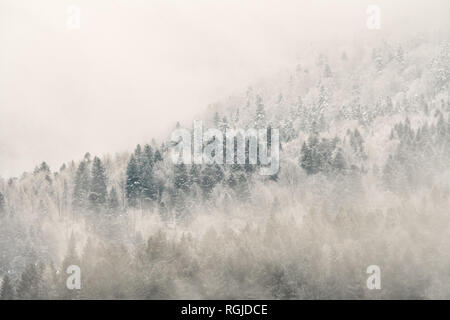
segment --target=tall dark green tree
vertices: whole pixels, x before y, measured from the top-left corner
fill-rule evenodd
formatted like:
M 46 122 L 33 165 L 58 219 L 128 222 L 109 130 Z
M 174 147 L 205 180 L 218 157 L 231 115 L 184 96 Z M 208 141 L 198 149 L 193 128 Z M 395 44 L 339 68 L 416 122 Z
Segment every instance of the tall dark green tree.
M 103 207 L 106 203 L 107 197 L 107 179 L 104 166 L 99 158 L 95 157 L 93 161 L 91 177 L 91 181 L 89 199 L 91 208 L 96 209 Z
M 35 168 L 34 173 L 35 174 L 41 173 L 42 172 L 46 174 L 50 174 L 50 168 L 46 162 L 44 162 L 46 161 L 42 162 L 40 166 Z
M 312 148 L 305 142 L 304 142 L 301 149 L 301 153 L 300 164 L 303 169 L 308 173 L 306 174 L 313 174 L 317 172 L 315 165 L 314 166 L 313 152 Z
M 153 151 L 150 145 L 145 145 L 143 154 L 142 158 L 141 173 L 142 195 L 146 203 L 156 200 L 157 196 L 157 187 L 153 172 L 154 162 L 155 160 Z
M 156 149 L 158 150 L 155 151 L 154 160 L 155 163 L 163 160 L 163 157 L 160 151 L 161 150 Z
M 222 169 L 219 165 L 215 164 L 207 164 L 203 170 L 201 176 L 201 185 L 200 183 L 201 189 L 202 189 L 205 196 L 209 195 L 213 190 L 215 186 L 223 180 L 224 176 L 223 170 Z
M 137 206 L 141 188 L 138 164 L 134 155 L 132 155 L 129 161 L 126 172 L 126 195 L 129 205 L 133 207 Z
M 75 174 L 74 184 L 73 199 L 73 208 L 76 210 L 81 210 L 87 208 L 88 199 L 90 188 L 90 177 L 88 165 L 88 162 L 85 160 L 80 162 L 80 163 Z
M 187 172 L 186 165 L 183 163 L 179 164 L 174 165 L 174 185 L 177 190 L 181 190 L 185 192 L 189 191 L 190 187 L 190 180 Z

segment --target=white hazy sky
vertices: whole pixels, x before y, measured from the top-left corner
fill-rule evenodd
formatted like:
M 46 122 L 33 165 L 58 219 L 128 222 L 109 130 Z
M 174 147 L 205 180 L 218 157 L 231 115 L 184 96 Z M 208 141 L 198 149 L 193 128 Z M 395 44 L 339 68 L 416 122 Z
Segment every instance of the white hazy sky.
M 31 170 L 44 159 L 56 171 L 63 162 L 81 158 L 86 151 L 98 155 L 133 149 L 135 144 L 164 136 L 177 120 L 189 121 L 210 103 L 244 88 L 252 82 L 293 64 L 297 53 L 310 42 L 347 38 L 372 32 L 366 29 L 366 9 L 369 4 L 379 4 L 382 10 L 382 31 L 386 32 L 397 27 L 417 30 L 441 23 L 445 26 L 450 7 L 448 0 L 410 1 L 320 0 L 309 1 L 276 0 L 119 0 L 0 0 L 0 176 L 7 177 Z M 76 4 L 81 10 L 81 29 L 71 30 L 66 28 L 67 8 Z

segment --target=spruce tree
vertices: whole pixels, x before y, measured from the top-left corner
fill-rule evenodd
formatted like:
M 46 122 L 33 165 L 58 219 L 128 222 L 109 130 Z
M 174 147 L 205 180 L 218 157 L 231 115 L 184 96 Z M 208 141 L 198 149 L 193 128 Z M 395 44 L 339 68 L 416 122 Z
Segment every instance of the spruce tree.
M 261 96 L 257 95 L 256 98 L 256 111 L 255 126 L 257 129 L 261 129 L 265 127 L 266 123 L 266 117 L 264 105 L 262 100 Z
M 98 209 L 102 207 L 106 204 L 107 194 L 107 179 L 104 166 L 99 158 L 95 157 L 93 161 L 91 177 L 90 193 L 89 198 L 92 209 Z
M 189 191 L 190 187 L 190 181 L 189 177 L 187 173 L 186 165 L 183 163 L 174 166 L 174 176 L 175 174 L 174 181 L 174 185 L 177 190 L 181 190 L 185 192 Z
M 133 207 L 137 206 L 137 201 L 140 195 L 140 181 L 138 165 L 136 159 L 134 155 L 132 155 L 129 161 L 126 172 L 126 194 L 129 205 Z
M 141 176 L 142 190 L 142 194 L 146 202 L 152 201 L 156 200 L 157 196 L 157 191 L 156 182 L 153 173 L 154 161 L 154 155 L 151 146 L 145 145 L 142 159 Z
M 214 116 L 213 121 L 215 128 L 218 128 L 220 123 L 220 116 L 218 112 L 215 112 Z
M 74 181 L 73 202 L 73 206 L 75 210 L 81 210 L 87 208 L 87 203 L 90 187 L 90 177 L 88 167 L 88 162 L 85 160 L 80 163 L 76 172 Z
M 341 172 L 346 169 L 347 165 L 343 155 L 342 150 L 343 149 L 339 148 L 336 153 L 333 160 L 332 165 L 333 168 L 338 171 Z
M 193 184 L 200 184 L 201 176 L 201 166 L 197 164 L 192 164 L 190 169 L 189 174 L 190 183 Z
M 157 151 L 156 149 L 154 157 L 154 162 L 156 163 L 163 160 L 163 158 L 161 153 L 158 149 Z
M 13 300 L 15 295 L 14 294 L 14 289 L 12 285 L 11 281 L 8 275 L 4 275 L 3 279 L 0 292 L 0 300 Z
M 115 187 L 113 186 L 110 191 L 108 197 L 108 208 L 109 212 L 114 213 L 118 211 L 120 206 L 118 195 Z
M 17 298 L 25 300 L 35 300 L 40 298 L 40 293 L 41 279 L 40 268 L 35 263 L 29 263 L 23 272 L 20 279 L 17 290 Z
M 301 153 L 300 164 L 303 169 L 308 173 L 306 174 L 311 174 L 315 173 L 314 168 L 312 154 L 311 150 L 308 145 L 304 142 L 301 149 Z
M 6 208 L 5 199 L 4 195 L 0 192 L 0 217 L 6 212 Z

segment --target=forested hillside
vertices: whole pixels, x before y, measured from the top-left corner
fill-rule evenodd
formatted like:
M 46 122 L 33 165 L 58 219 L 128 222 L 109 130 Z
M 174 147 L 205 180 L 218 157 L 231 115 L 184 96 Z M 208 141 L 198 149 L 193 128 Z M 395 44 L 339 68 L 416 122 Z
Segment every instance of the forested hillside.
M 227 99 L 211 104 L 203 119 L 206 126 L 224 131 L 228 128 L 278 128 L 280 133 L 280 171 L 272 176 L 258 175 L 258 165 L 197 165 L 173 164 L 171 157 L 172 141 L 142 141 L 129 153 L 98 155 L 92 149 L 80 159 L 69 160 L 59 168 L 51 168 L 44 162 L 19 177 L 0 179 L 0 299 L 65 299 L 108 298 L 112 299 L 207 298 L 313 299 L 326 298 L 450 298 L 450 245 L 450 86 L 450 42 L 431 36 L 418 36 L 401 42 L 385 40 L 341 48 L 325 53 L 304 54 L 293 67 L 254 84 Z M 383 277 L 383 290 L 368 291 L 366 285 L 368 265 L 380 265 Z M 79 265 L 82 273 L 82 290 L 68 290 L 65 285 L 68 265 Z M 180 120 L 180 125 L 191 129 L 193 125 Z

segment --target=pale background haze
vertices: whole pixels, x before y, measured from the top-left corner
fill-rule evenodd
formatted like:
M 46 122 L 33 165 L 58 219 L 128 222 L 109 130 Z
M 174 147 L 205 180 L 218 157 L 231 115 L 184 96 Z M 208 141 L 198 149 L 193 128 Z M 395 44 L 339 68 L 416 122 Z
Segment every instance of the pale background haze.
M 56 171 L 63 162 L 81 158 L 86 151 L 96 155 L 131 150 L 135 144 L 165 137 L 177 120 L 190 121 L 210 104 L 246 87 L 253 81 L 270 75 L 278 70 L 292 66 L 301 51 L 312 43 L 321 42 L 326 44 L 378 32 L 397 32 L 400 25 L 404 32 L 418 32 L 425 26 L 429 29 L 448 25 L 449 1 L 364 1 L 336 0 L 332 1 L 208 0 L 157 0 L 86 0 L 72 1 L 50 0 L 0 0 L 0 176 L 7 177 L 33 170 L 34 166 L 45 160 Z M 366 28 L 366 9 L 369 4 L 379 4 L 382 10 L 382 31 L 371 31 Z M 77 5 L 81 10 L 81 29 L 69 31 L 66 26 L 66 10 L 69 5 Z

